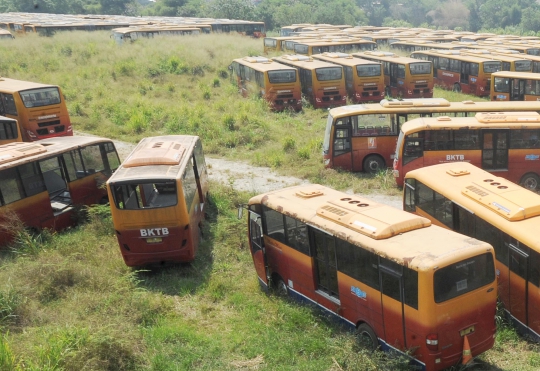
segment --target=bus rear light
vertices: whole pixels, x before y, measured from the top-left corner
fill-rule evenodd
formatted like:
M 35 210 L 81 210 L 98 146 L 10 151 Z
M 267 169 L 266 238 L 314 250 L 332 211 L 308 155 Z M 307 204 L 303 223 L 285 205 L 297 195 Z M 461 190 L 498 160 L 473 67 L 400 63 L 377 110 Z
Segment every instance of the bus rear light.
M 426 337 L 426 344 L 428 349 L 433 351 L 437 351 L 438 349 L 438 335 L 436 334 L 428 334 Z

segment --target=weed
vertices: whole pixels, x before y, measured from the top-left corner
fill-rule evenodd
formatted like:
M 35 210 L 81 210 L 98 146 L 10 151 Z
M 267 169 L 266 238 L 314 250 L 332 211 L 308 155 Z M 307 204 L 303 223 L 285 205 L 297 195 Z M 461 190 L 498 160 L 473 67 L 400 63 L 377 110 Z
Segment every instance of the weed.
M 219 79 L 220 78 L 214 78 L 212 85 L 215 88 L 220 87 L 221 83 Z
M 296 141 L 293 137 L 289 136 L 288 136 L 283 139 L 283 150 L 287 152 L 295 148 L 296 146 Z

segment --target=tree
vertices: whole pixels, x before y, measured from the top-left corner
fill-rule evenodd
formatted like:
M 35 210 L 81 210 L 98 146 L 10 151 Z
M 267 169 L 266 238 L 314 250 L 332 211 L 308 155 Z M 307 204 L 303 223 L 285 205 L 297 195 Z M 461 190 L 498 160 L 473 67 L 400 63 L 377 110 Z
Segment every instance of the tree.
M 438 27 L 446 29 L 454 29 L 457 27 L 466 28 L 469 23 L 469 10 L 465 4 L 463 4 L 461 0 L 450 0 L 447 4 L 441 5 L 436 9 L 429 12 L 427 14 L 431 19 L 432 24 Z
M 313 16 L 315 23 L 323 23 L 336 25 L 343 24 L 347 24 L 354 26 L 360 23 L 367 23 L 367 19 L 363 11 L 351 0 L 335 0 L 330 2 L 325 6 L 319 6 L 316 10 Z
M 539 7 L 529 7 L 523 11 L 523 14 L 521 20 L 521 26 L 524 31 L 532 31 L 536 32 L 540 31 L 540 11 Z
M 226 18 L 230 19 L 251 20 L 255 20 L 255 8 L 251 0 L 212 0 L 208 5 L 209 15 L 215 18 Z

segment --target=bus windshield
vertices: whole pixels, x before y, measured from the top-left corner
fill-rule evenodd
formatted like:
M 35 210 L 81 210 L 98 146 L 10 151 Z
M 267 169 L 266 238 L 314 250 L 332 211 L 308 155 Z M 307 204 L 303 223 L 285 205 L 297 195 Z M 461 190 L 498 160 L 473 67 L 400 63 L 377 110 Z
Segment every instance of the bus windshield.
M 273 71 L 269 71 L 268 74 L 269 82 L 272 83 L 288 83 L 295 82 L 296 80 L 296 71 L 291 69 L 292 70 Z
M 20 95 L 24 104 L 26 108 L 34 107 L 38 107 L 56 104 L 60 104 L 60 96 L 59 91 L 57 87 L 48 87 L 44 88 L 34 89 L 22 91 L 21 90 Z
M 433 65 L 429 62 L 421 62 L 417 63 L 411 63 L 410 66 L 410 71 L 411 75 L 428 74 L 431 72 L 431 65 Z
M 342 78 L 342 68 L 340 67 L 324 67 L 322 68 L 317 68 L 316 71 L 317 80 L 320 81 L 338 80 Z
M 358 65 L 356 66 L 358 77 L 363 77 L 380 76 L 381 74 L 381 66 L 380 64 L 376 64 L 374 65 Z
M 434 297 L 436 303 L 440 303 L 472 291 L 477 289 L 492 282 L 495 278 L 493 255 L 489 253 L 485 253 L 450 265 L 440 269 L 434 273 Z
M 483 62 L 484 70 L 485 73 L 491 73 L 499 71 L 501 68 L 501 62 L 495 61 L 491 61 L 489 62 Z
M 114 201 L 118 209 L 135 210 L 173 206 L 177 204 L 177 198 L 176 185 L 174 181 L 159 181 L 157 182 L 141 183 L 137 182 L 125 183 L 113 186 Z

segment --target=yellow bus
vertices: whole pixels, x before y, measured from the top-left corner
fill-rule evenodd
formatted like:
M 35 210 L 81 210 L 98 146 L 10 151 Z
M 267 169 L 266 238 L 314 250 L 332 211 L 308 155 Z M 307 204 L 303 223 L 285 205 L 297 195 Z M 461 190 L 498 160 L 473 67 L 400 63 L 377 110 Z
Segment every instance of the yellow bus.
M 250 94 L 258 94 L 267 101 L 272 109 L 276 111 L 281 111 L 288 108 L 298 111 L 302 110 L 301 87 L 297 69 L 273 61 L 273 60 L 263 57 L 246 57 L 233 60 L 230 69 L 232 70 L 231 77 L 238 86 L 244 98 Z
M 302 93 L 314 108 L 326 108 L 345 105 L 347 96 L 343 71 L 342 67 L 332 63 L 316 60 L 308 56 L 300 55 L 285 55 L 273 58 L 274 61 L 297 69 L 299 74 Z
M 529 108 L 527 112 L 479 112 L 473 117 L 458 117 L 416 118 L 402 125 L 394 157 L 394 175 L 398 186 L 402 187 L 405 174 L 415 169 L 446 162 L 466 161 L 521 185 L 531 190 L 536 190 L 540 184 L 540 144 L 538 140 L 540 132 L 540 115 Z M 535 102 L 523 102 L 528 106 Z
M 0 77 L 0 115 L 15 119 L 17 120 L 21 128 L 22 138 L 25 141 L 33 141 L 50 137 L 65 136 L 73 136 L 73 131 L 65 100 L 60 88 L 58 86 L 18 80 L 2 77 Z
M 10 40 L 14 39 L 14 36 L 8 30 L 4 29 L 0 29 L 0 39 L 6 39 Z
M 107 182 L 107 189 L 111 205 L 111 213 L 122 257 L 128 266 L 139 266 L 169 262 L 190 262 L 194 260 L 202 234 L 202 225 L 208 193 L 208 176 L 201 142 L 198 136 L 182 135 L 172 135 L 143 138 L 136 147 Z
M 489 49 L 463 49 L 459 52 L 465 55 L 473 55 L 492 59 L 501 61 L 501 71 L 507 71 L 530 72 L 532 71 L 532 63 L 530 59 L 520 57 L 508 54 L 504 54 L 494 53 Z
M 26 227 L 37 230 L 45 229 L 60 230 L 75 224 L 77 206 L 107 203 L 107 193 L 103 186 L 108 178 L 120 163 L 114 144 L 111 140 L 97 137 L 72 136 L 48 138 L 35 143 L 11 143 L 0 146 L 0 223 L 5 224 L 7 219 L 12 220 L 12 212 Z M 0 245 L 12 240 L 14 232 L 1 228 L 0 233 Z
M 173 36 L 196 35 L 201 34 L 201 29 L 196 27 L 170 26 L 148 25 L 150 26 L 127 27 L 111 29 L 111 36 L 116 42 L 120 44 L 125 41 L 135 41 L 138 39 L 149 38 L 153 38 L 157 36 Z
M 447 42 L 436 42 L 432 40 L 412 39 L 405 39 L 407 40 L 392 41 L 389 48 L 398 50 L 402 52 L 409 53 L 416 51 L 423 50 L 439 49 L 450 50 L 455 50 L 467 48 L 467 46 L 463 45 L 455 44 L 451 44 L 449 39 Z
M 473 357 L 493 347 L 496 328 L 495 319 L 497 291 L 493 249 L 490 245 L 431 224 L 429 220 L 373 201 L 360 195 L 352 195 L 319 185 L 312 184 L 286 188 L 258 195 L 250 199 L 248 205 L 248 234 L 250 250 L 260 286 L 263 290 L 274 289 L 278 293 L 312 304 L 356 331 L 360 341 L 372 349 L 379 347 L 384 350 L 400 353 L 407 357 L 415 370 L 438 371 L 460 363 L 468 342 Z
M 383 98 L 385 90 L 384 77 L 381 63 L 354 58 L 350 54 L 344 53 L 325 53 L 321 54 L 313 54 L 312 58 L 340 65 L 343 67 L 347 93 L 349 97 L 354 103 L 358 103 L 374 101 L 379 101 Z
M 525 54 L 515 50 L 509 49 L 497 49 L 499 48 L 490 50 L 492 54 L 510 55 L 512 56 L 530 60 L 532 64 L 531 71 L 531 72 L 536 73 L 540 72 L 540 56 L 528 54 Z
M 476 102 L 472 101 L 450 102 L 441 98 L 426 98 L 422 99 L 384 100 L 376 104 L 351 105 L 344 107 L 331 109 L 328 116 L 323 143 L 323 158 L 326 167 L 342 169 L 348 171 L 363 171 L 371 173 L 376 173 L 392 165 L 394 158 L 398 136 L 404 123 L 417 117 L 434 117 L 443 116 L 462 117 L 473 116 L 479 112 L 510 111 L 540 111 L 540 102 Z
M 281 36 L 279 37 L 265 37 L 263 40 L 263 51 L 266 55 L 270 52 L 279 52 L 284 51 L 283 46 L 284 41 L 289 40 L 293 40 L 297 38 L 298 37 L 292 36 Z
M 400 56 L 394 53 L 375 51 L 368 51 L 361 53 L 352 53 L 354 57 L 365 59 L 382 63 L 384 70 L 386 93 L 387 97 L 416 98 L 429 98 L 433 97 L 433 70 L 432 63 L 428 61 L 419 61 L 413 58 Z
M 540 101 L 540 74 L 531 72 L 499 71 L 491 75 L 491 85 L 490 96 L 492 101 Z
M 431 166 L 411 171 L 405 176 L 404 201 L 405 210 L 431 219 L 434 224 L 450 229 L 471 237 L 490 243 L 495 248 L 499 300 L 503 303 L 506 314 L 522 334 L 540 343 L 540 241 L 538 237 L 538 227 L 540 223 L 540 195 L 523 188 L 505 179 L 495 176 L 467 162 L 459 162 Z
M 303 41 L 295 43 L 294 48 L 294 54 L 307 55 L 320 54 L 326 52 L 336 52 L 349 53 L 355 51 L 359 51 L 372 50 L 376 49 L 376 43 L 366 40 L 346 38 L 340 39 L 327 39 L 308 41 Z
M 6 117 L 0 116 L 0 145 L 9 143 L 14 142 L 22 142 L 22 137 L 19 124 L 16 120 Z

